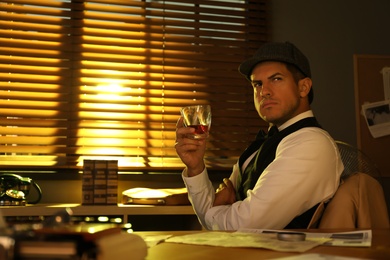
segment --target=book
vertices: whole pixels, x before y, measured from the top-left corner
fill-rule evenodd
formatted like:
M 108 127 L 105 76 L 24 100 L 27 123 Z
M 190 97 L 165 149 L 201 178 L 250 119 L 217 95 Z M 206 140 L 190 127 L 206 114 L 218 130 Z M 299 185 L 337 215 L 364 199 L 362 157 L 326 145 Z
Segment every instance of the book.
M 18 234 L 15 238 L 15 254 L 18 259 L 55 259 L 59 258 L 64 259 L 79 259 L 80 256 L 90 256 L 92 257 L 87 259 L 95 259 L 97 255 L 101 250 L 98 248 L 97 241 L 105 237 L 109 237 L 113 238 L 120 235 L 122 233 L 122 226 L 115 224 L 97 224 L 84 223 L 80 224 L 77 224 L 49 227 L 36 228 L 22 234 Z
M 75 237 L 74 236 L 82 237 L 81 238 L 86 241 L 92 241 L 101 237 L 108 235 L 115 234 L 119 234 L 122 230 L 122 226 L 117 224 L 105 224 L 85 223 L 76 224 L 66 225 L 58 227 L 49 227 L 51 228 L 45 227 L 39 228 L 34 230 L 35 235 L 58 236 L 64 237 L 69 236 Z
M 54 259 L 58 258 L 65 259 L 75 259 L 78 255 L 78 245 L 76 241 L 31 241 L 25 240 L 27 241 L 19 241 L 16 245 L 16 252 L 18 258 L 25 259 Z
M 108 235 L 100 238 L 95 241 L 97 252 L 96 259 L 99 260 L 137 260 L 144 260 L 147 255 L 147 245 L 143 238 L 135 234 L 122 232 L 118 234 Z

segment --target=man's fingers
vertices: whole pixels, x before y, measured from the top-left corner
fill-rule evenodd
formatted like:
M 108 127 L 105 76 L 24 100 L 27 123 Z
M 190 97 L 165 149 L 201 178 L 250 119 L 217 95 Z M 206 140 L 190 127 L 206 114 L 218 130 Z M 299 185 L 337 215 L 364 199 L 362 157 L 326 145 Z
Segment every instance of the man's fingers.
M 217 193 L 226 188 L 232 188 L 233 186 L 231 182 L 228 178 L 224 178 L 222 184 L 221 182 L 216 190 Z
M 233 188 L 233 185 L 231 181 L 229 180 L 231 179 L 225 178 L 223 180 L 224 185 L 226 185 L 226 187 L 231 188 Z
M 224 183 L 220 183 L 222 184 L 219 184 L 218 188 L 216 189 L 216 193 L 220 192 L 221 191 L 226 188 L 226 185 Z
M 176 124 L 176 128 L 179 128 L 184 126 L 183 121 L 183 117 L 179 117 L 179 119 L 178 119 Z

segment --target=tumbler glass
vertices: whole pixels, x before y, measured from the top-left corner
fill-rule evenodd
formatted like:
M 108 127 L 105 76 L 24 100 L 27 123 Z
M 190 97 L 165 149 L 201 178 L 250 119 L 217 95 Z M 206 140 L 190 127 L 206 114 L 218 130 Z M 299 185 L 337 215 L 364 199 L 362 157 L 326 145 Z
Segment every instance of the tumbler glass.
M 211 124 L 211 109 L 210 105 L 195 105 L 191 106 L 187 106 L 182 108 L 180 112 L 184 120 L 184 125 L 187 127 L 191 127 L 195 129 L 195 133 L 187 136 L 188 138 L 197 139 L 203 139 L 208 137 Z

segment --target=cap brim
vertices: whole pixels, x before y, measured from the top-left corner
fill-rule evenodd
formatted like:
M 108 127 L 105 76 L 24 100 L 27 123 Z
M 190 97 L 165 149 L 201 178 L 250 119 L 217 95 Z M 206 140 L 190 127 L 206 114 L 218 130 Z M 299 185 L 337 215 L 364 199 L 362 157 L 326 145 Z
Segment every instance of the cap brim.
M 252 57 L 244 61 L 239 67 L 239 72 L 244 76 L 250 81 L 250 75 L 252 71 L 252 70 L 257 63 L 261 62 L 261 59 L 255 58 Z
M 279 57 L 281 58 L 275 57 L 269 57 L 271 58 L 263 57 L 261 58 L 257 57 L 253 57 L 244 61 L 239 67 L 239 72 L 244 76 L 250 81 L 251 81 L 250 77 L 253 69 L 258 63 L 268 61 L 272 61 L 288 63 L 295 65 L 293 63 L 284 57 Z

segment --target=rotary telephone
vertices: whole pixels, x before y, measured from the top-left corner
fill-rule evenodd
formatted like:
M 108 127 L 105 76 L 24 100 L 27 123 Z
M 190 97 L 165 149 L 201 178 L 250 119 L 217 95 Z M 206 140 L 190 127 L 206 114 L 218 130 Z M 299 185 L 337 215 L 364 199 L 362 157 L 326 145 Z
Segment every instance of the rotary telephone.
M 41 190 L 37 183 L 34 182 L 31 178 L 19 176 L 20 175 L 6 173 L 8 174 L 0 174 L 0 206 L 24 206 L 27 204 L 36 204 L 41 200 L 42 194 Z M 37 194 L 37 199 L 30 201 L 26 199 L 30 192 L 32 186 L 35 189 Z

